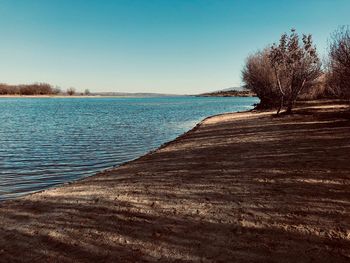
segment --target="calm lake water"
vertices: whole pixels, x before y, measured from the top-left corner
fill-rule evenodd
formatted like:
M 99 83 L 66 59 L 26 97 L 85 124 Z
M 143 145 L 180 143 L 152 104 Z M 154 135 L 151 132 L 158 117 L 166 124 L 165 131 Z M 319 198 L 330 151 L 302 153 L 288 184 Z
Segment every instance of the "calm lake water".
M 43 98 L 36 99 L 22 98 L 0 98 L 0 200 L 11 198 L 91 175 L 97 172 L 136 158 L 191 129 L 197 122 L 210 115 L 228 112 L 248 110 L 257 102 L 258 98 L 210 98 L 188 97 L 164 97 L 160 98 Z

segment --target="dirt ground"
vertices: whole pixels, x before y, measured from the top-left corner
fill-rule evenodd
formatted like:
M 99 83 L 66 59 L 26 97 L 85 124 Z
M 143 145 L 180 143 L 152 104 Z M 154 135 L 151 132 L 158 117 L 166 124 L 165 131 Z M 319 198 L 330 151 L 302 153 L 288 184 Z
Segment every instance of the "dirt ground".
M 142 262 L 146 261 L 177 262 L 350 262 L 350 116 L 348 108 L 343 105 L 325 101 L 326 102 L 311 102 L 298 108 L 294 115 L 277 117 L 268 112 L 260 113 L 251 112 L 220 115 L 208 118 L 191 131 L 156 151 L 118 168 L 83 180 L 21 198 L 0 203 L 0 262 Z

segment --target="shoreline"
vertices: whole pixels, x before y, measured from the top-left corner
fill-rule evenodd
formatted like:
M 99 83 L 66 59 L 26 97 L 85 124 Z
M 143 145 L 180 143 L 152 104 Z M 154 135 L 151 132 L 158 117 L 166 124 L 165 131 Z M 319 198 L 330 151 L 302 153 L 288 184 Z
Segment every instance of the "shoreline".
M 254 112 L 259 113 L 254 108 L 250 110 L 233 112 L 216 114 L 206 117 L 194 125 L 192 128 L 176 137 L 175 139 L 165 142 L 155 149 L 151 150 L 140 156 L 128 161 L 118 164 L 111 166 L 113 167 L 102 169 L 102 170 L 91 175 L 70 181 L 69 181 L 56 185 L 43 189 L 30 192 L 11 198 L 0 200 L 0 205 L 5 202 L 22 198 L 30 197 L 30 196 L 47 191 L 54 190 L 54 189 L 63 187 L 86 179 L 110 172 L 123 166 L 138 160 L 142 158 L 152 154 L 166 147 L 172 143 L 177 141 L 187 134 L 194 131 L 200 127 L 204 122 L 212 118 L 228 115 L 235 114 L 241 114 Z M 262 114 L 270 114 L 274 111 L 266 111 L 264 112 L 259 112 Z
M 238 96 L 240 95 L 234 96 L 226 96 L 204 95 L 180 95 L 168 94 L 170 95 L 164 94 L 166 95 L 149 95 L 145 96 L 139 95 L 90 95 L 39 95 L 0 95 L 0 99 L 3 98 L 157 98 L 172 97 L 176 98 L 177 97 L 190 97 L 209 98 L 248 98 L 246 97 L 253 98 L 258 96 Z
M 0 202 L 0 261 L 14 261 L 20 258 L 80 262 L 103 260 L 132 262 L 136 260 L 189 261 L 265 261 L 288 262 L 288 257 L 302 262 L 310 260 L 344 262 L 350 258 L 347 248 L 350 241 L 349 209 L 350 199 L 349 193 L 350 171 L 347 159 L 350 150 L 350 120 L 345 105 L 334 102 L 333 108 L 323 102 L 318 102 L 299 107 L 294 115 L 280 118 L 269 112 L 248 111 L 215 115 L 205 118 L 194 127 L 177 138 L 138 158 L 116 167 L 85 178 L 21 197 Z
M 67 95 L 0 95 L 0 98 L 147 98 L 160 97 L 158 98 L 167 97 L 176 97 L 181 96 L 183 95 L 177 95 L 179 96 L 174 95 L 164 96 L 131 96 L 133 95 L 127 96 L 120 96 L 96 95 L 71 95 L 73 96 Z M 184 95 L 182 96 L 186 96 L 188 95 Z

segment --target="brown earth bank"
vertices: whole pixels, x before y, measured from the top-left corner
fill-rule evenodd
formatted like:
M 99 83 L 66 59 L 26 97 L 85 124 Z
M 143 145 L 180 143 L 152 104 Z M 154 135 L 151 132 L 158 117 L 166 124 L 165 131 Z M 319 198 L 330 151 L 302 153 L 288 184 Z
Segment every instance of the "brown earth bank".
M 307 103 L 300 105 L 293 115 L 277 117 L 269 112 L 253 112 L 226 114 L 208 118 L 191 131 L 153 152 L 118 168 L 76 182 L 21 198 L 0 203 L 0 262 L 142 262 L 146 261 L 179 262 L 350 262 L 350 115 L 348 106 L 335 101 Z

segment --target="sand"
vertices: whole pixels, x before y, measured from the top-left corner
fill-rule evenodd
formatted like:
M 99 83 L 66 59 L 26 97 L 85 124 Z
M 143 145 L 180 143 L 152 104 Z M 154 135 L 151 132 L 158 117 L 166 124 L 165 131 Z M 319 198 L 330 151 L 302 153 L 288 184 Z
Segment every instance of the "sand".
M 0 262 L 142 262 L 146 261 L 177 262 L 350 262 L 350 114 L 347 106 L 333 102 L 313 102 L 299 107 L 294 115 L 277 117 L 269 112 L 251 112 L 220 115 L 206 119 L 192 130 L 154 152 L 119 167 L 82 180 L 21 198 L 0 203 Z

